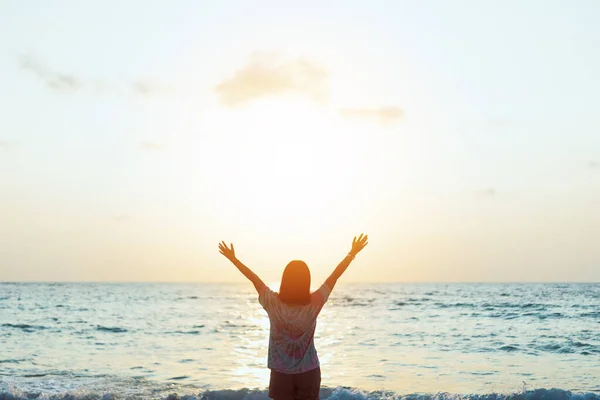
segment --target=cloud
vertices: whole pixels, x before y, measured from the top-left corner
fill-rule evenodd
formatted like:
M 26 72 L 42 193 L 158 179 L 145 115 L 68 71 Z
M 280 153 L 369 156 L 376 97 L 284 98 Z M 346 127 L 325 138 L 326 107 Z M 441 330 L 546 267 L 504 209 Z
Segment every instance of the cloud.
M 155 151 L 164 149 L 165 147 L 165 145 L 159 143 L 153 142 L 142 142 L 140 145 L 141 148 L 147 150 L 151 150 Z
M 9 142 L 1 140 L 0 141 L 0 147 L 4 147 L 9 145 Z
M 256 52 L 250 56 L 246 65 L 240 69 L 231 77 L 219 83 L 213 88 L 224 106 L 231 108 L 237 107 L 256 99 L 287 94 L 298 94 L 307 96 L 316 101 L 326 97 L 328 90 L 328 74 L 326 70 L 306 58 L 298 58 L 286 61 L 280 60 L 277 54 Z
M 473 193 L 475 197 L 481 198 L 486 197 L 493 197 L 497 195 L 497 191 L 494 188 L 491 187 L 483 189 L 474 191 Z
M 44 65 L 33 57 L 28 55 L 22 55 L 19 59 L 20 66 L 24 70 L 34 74 L 47 86 L 51 89 L 60 92 L 73 92 L 85 88 L 95 94 L 109 94 L 122 93 L 123 85 L 113 81 L 84 79 L 71 74 L 56 71 Z M 173 90 L 171 86 L 163 84 L 156 80 L 150 79 L 140 79 L 127 84 L 127 90 L 131 90 L 135 93 L 147 96 L 167 93 Z
M 53 90 L 63 92 L 72 92 L 82 88 L 83 83 L 80 79 L 71 74 L 68 74 L 55 71 L 41 64 L 30 56 L 22 55 L 20 58 L 20 65 L 22 69 L 31 72 L 43 81 L 46 86 Z
M 593 161 L 589 161 L 587 164 L 590 169 L 600 169 L 600 162 L 595 161 L 591 160 Z
M 373 120 L 383 125 L 392 124 L 396 123 L 404 118 L 404 111 L 402 108 L 394 106 L 381 106 L 383 107 L 369 108 L 344 108 L 340 109 L 340 115 L 345 118 L 352 118 Z
M 171 92 L 173 88 L 151 79 L 146 79 L 142 80 L 134 81 L 131 86 L 134 92 L 143 95 L 148 95 L 161 94 Z

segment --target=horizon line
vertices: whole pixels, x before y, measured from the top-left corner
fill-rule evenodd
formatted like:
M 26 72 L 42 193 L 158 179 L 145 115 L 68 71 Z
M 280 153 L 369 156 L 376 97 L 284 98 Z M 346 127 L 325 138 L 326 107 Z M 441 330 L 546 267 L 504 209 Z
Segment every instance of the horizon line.
M 88 281 L 83 280 L 79 281 L 49 281 L 21 280 L 9 281 L 11 280 L 0 280 L 0 284 L 91 284 L 244 284 L 247 282 L 233 281 L 94 281 L 90 280 Z M 600 281 L 350 281 L 343 284 L 600 284 Z

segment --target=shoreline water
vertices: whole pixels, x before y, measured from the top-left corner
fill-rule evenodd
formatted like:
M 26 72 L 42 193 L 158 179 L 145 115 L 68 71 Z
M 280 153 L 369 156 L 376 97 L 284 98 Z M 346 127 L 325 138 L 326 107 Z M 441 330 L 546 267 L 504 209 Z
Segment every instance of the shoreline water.
M 347 284 L 336 288 L 318 319 L 315 341 L 321 362 L 324 387 L 337 388 L 350 386 L 366 393 L 382 390 L 397 394 L 424 393 L 519 393 L 525 380 L 527 389 L 556 388 L 577 393 L 600 393 L 600 330 L 600 284 L 489 285 L 429 284 Z M 63 393 L 84 388 L 99 396 L 112 391 L 122 398 L 131 390 L 168 395 L 169 388 L 176 388 L 182 396 L 212 390 L 223 395 L 223 389 L 264 388 L 268 383 L 266 360 L 269 326 L 267 317 L 259 305 L 251 285 L 141 284 L 82 284 L 0 284 L 0 390 L 10 393 L 9 383 L 14 390 L 35 393 Z
M 462 400 L 600 400 L 600 394 L 589 392 L 574 392 L 555 388 L 549 389 L 539 389 L 514 392 L 508 392 L 476 394 L 438 392 L 434 393 L 413 393 L 401 394 L 391 391 L 367 391 L 346 387 L 329 388 L 322 387 L 320 393 L 320 400 Z M 13 388 L 4 391 L 0 386 L 0 400 L 118 400 L 122 399 L 143 400 L 269 400 L 268 391 L 264 389 L 242 389 L 208 390 L 187 394 L 172 390 L 150 393 L 121 393 L 110 391 L 102 392 L 90 392 L 83 389 L 56 393 L 40 391 L 32 391 L 28 392 Z

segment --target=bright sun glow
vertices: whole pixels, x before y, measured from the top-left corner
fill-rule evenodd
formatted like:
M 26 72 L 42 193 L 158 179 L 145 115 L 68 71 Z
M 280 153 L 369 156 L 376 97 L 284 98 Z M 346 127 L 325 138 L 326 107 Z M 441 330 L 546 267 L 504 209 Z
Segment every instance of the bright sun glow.
M 236 169 L 234 176 L 239 176 L 238 180 L 225 189 L 230 191 L 227 202 L 230 210 L 236 210 L 236 218 L 243 218 L 239 222 L 269 233 L 278 232 L 289 227 L 300 230 L 326 223 L 331 208 L 341 204 L 344 197 L 348 196 L 348 182 L 354 171 L 347 167 L 350 155 L 342 150 L 340 143 L 344 141 L 348 143 L 348 137 L 342 138 L 339 119 L 329 111 L 308 101 L 279 99 L 258 101 L 243 108 L 232 111 L 228 117 L 235 120 L 228 120 L 228 130 L 237 132 L 237 136 L 235 159 L 229 168 Z

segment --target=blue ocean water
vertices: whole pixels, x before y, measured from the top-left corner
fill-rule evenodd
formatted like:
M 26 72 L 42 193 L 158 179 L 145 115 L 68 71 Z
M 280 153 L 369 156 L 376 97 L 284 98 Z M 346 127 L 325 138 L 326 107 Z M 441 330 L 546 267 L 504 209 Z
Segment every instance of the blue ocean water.
M 600 284 L 348 284 L 341 281 L 335 289 L 319 318 L 315 339 L 322 367 L 322 398 L 338 399 L 389 398 L 431 399 L 456 398 L 535 400 L 600 400 Z M 269 376 L 266 361 L 269 323 L 251 284 L 192 284 L 0 283 L 0 399 L 65 398 L 74 399 L 155 398 L 179 397 L 193 399 L 265 399 Z

